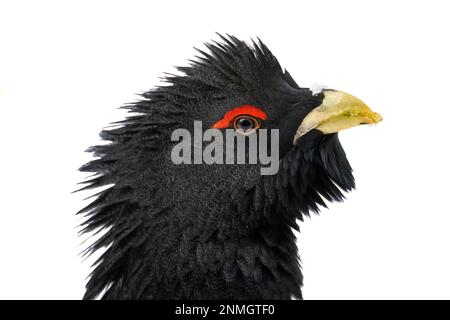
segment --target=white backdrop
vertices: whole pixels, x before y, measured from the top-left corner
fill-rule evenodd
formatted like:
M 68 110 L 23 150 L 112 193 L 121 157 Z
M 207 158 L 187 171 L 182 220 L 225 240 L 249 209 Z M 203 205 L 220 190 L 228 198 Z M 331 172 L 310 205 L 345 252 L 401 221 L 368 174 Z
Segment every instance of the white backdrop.
M 196 54 L 192 48 L 217 37 L 214 32 L 229 33 L 246 40 L 258 36 L 264 41 L 297 81 L 304 86 L 319 83 L 357 95 L 385 118 L 376 128 L 364 126 L 340 133 L 340 137 L 355 172 L 357 190 L 348 195 L 345 203 L 331 204 L 329 209 L 301 224 L 299 243 L 305 279 L 303 292 L 306 299 L 387 299 L 450 298 L 450 214 L 448 206 L 449 156 L 448 151 L 450 50 L 448 36 L 450 25 L 446 1 L 284 1 L 167 1 L 14 1 L 0 2 L 0 135 L 1 139 L 0 298 L 80 299 L 92 259 L 83 263 L 78 254 L 83 247 L 75 229 L 80 220 L 73 214 L 88 202 L 81 201 L 90 194 L 70 194 L 85 176 L 76 169 L 91 158 L 83 150 L 99 142 L 98 131 L 112 121 L 120 120 L 125 114 L 116 108 L 137 99 L 136 94 L 152 88 L 164 72 L 174 72 L 173 65 L 183 65 Z

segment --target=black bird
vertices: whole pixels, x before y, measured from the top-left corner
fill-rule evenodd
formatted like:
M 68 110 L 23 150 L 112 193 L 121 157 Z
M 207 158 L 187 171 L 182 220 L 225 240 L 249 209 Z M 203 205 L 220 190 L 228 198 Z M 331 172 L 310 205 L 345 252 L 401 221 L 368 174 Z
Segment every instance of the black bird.
M 126 119 L 101 132 L 101 138 L 110 142 L 89 149 L 97 158 L 81 167 L 81 171 L 95 173 L 82 190 L 110 186 L 99 193 L 97 198 L 80 212 L 86 216 L 82 232 L 105 231 L 86 251 L 87 255 L 101 248 L 107 248 L 95 264 L 83 299 L 301 299 L 302 276 L 293 229 L 298 229 L 297 221 L 326 205 L 324 201 L 343 200 L 343 192 L 355 188 L 352 171 L 336 132 L 360 124 L 379 122 L 382 118 L 354 96 L 335 90 L 312 90 L 300 87 L 261 41 L 248 44 L 232 36 L 221 37 L 221 41 L 206 45 L 208 52 L 200 51 L 200 56 L 188 66 L 178 68 L 182 75 L 166 75 L 167 83 L 143 94 L 140 101 L 124 106 L 132 113 Z M 171 159 L 171 151 L 176 142 L 170 140 L 174 129 L 185 128 L 192 132 L 194 120 L 201 120 L 204 128 L 232 129 L 244 134 L 249 130 L 257 134 L 262 129 L 279 129 L 279 171 L 273 175 L 260 175 L 261 164 L 175 164 Z

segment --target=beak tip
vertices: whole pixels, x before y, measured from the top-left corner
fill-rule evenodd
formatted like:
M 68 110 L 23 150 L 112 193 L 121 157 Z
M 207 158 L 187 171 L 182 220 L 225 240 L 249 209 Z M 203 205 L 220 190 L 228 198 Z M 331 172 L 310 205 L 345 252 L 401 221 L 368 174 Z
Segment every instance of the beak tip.
M 378 113 L 374 112 L 373 118 L 374 122 L 374 123 L 378 123 L 382 121 L 383 119 L 383 117 Z

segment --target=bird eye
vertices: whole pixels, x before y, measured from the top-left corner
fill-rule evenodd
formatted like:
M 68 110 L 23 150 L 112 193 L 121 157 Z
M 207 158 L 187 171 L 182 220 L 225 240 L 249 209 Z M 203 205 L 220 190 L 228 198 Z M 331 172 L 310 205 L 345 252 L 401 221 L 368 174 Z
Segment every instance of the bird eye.
M 241 115 L 243 116 L 239 116 L 234 119 L 234 127 L 239 133 L 247 135 L 252 133 L 257 129 L 258 129 L 260 125 L 259 121 L 255 118 L 251 116 L 247 115 Z

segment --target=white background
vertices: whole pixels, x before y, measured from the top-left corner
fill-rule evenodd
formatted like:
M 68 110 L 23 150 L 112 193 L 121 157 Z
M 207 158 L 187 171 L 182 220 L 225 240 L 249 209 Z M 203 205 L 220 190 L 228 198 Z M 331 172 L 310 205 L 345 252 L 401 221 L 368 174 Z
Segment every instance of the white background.
M 376 127 L 359 127 L 339 134 L 355 172 L 357 190 L 348 195 L 347 200 L 302 223 L 299 244 L 305 279 L 303 294 L 306 299 L 413 299 L 450 298 L 450 233 L 448 149 L 449 109 L 449 11 L 445 1 L 309 1 L 194 1 L 13 1 L 0 2 L 0 136 L 1 141 L 0 176 L 1 213 L 0 230 L 0 298 L 53 299 L 81 299 L 91 259 L 83 263 L 78 254 L 83 247 L 75 229 L 80 220 L 73 214 L 88 203 L 81 200 L 90 194 L 70 194 L 85 176 L 76 169 L 91 158 L 83 150 L 99 142 L 98 132 L 111 121 L 120 120 L 125 114 L 116 108 L 137 99 L 136 94 L 152 88 L 164 72 L 174 72 L 173 65 L 184 65 L 195 53 L 193 46 L 202 47 L 203 42 L 218 38 L 214 32 L 230 33 L 245 40 L 258 36 L 264 41 L 297 81 L 305 87 L 317 82 L 354 94 L 384 116 L 384 121 Z

